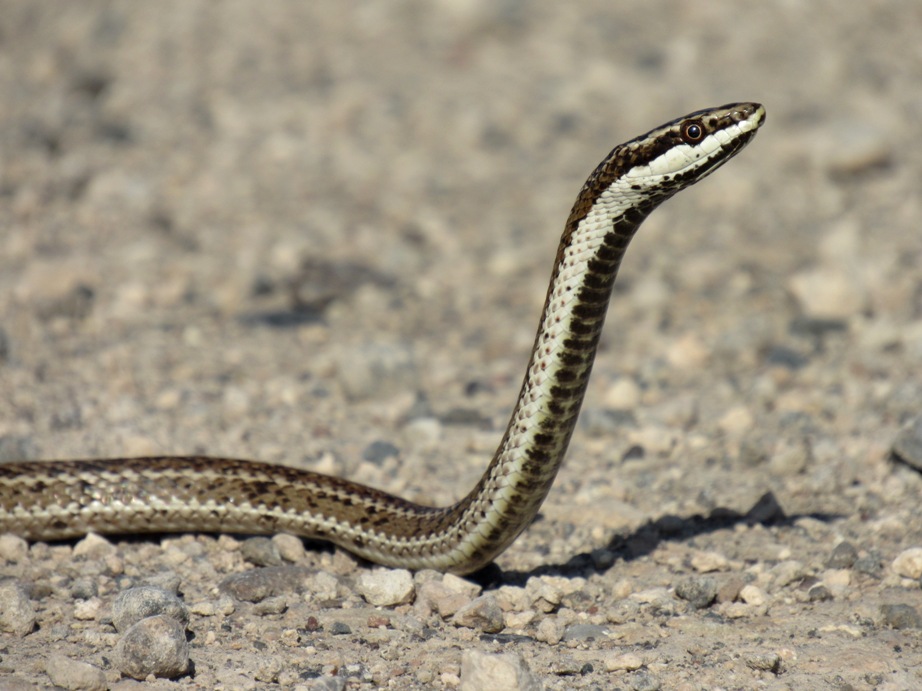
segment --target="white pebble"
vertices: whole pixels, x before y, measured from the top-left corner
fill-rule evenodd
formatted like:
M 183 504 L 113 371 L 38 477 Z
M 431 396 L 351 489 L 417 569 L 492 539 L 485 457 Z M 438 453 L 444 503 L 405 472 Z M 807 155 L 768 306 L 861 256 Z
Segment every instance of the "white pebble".
M 532 623 L 537 616 L 536 612 L 532 610 L 528 610 L 521 612 L 506 612 L 504 615 L 504 624 L 506 629 L 522 630 Z
M 536 630 L 536 637 L 539 641 L 553 645 L 559 643 L 563 635 L 563 629 L 553 617 L 547 617 L 541 621 Z
M 0 537 L 0 562 L 19 563 L 25 561 L 28 555 L 28 543 L 23 539 L 15 535 L 7 534 L 2 534 Z
M 892 568 L 898 575 L 916 580 L 922 577 L 922 548 L 916 547 L 904 550 L 892 561 Z
M 642 658 L 638 655 L 634 653 L 625 653 L 606 657 L 602 660 L 606 671 L 633 671 L 641 668 L 644 664 Z
M 289 534 L 282 533 L 273 536 L 272 541 L 277 549 L 281 558 L 292 563 L 298 563 L 304 559 L 306 553 L 303 542 L 300 538 Z
M 462 653 L 461 662 L 460 691 L 482 691 L 486 689 L 502 689 L 510 691 L 523 691 L 540 688 L 540 683 L 520 655 L 512 653 L 498 654 L 489 654 L 470 649 Z
M 729 561 L 724 555 L 714 552 L 696 552 L 691 558 L 690 562 L 692 567 L 700 573 L 709 573 L 717 571 L 722 571 L 728 568 Z
M 413 578 L 409 571 L 402 569 L 387 569 L 362 573 L 356 584 L 356 591 L 369 603 L 376 606 L 393 606 L 410 602 L 415 592 Z
M 100 598 L 96 597 L 91 598 L 78 602 L 74 607 L 73 615 L 75 619 L 83 621 L 91 621 L 97 619 L 102 606 L 102 602 Z
M 642 392 L 640 388 L 633 378 L 626 376 L 622 376 L 609 386 L 607 390 L 604 394 L 604 402 L 607 407 L 617 410 L 633 410 L 640 405 Z
M 865 290 L 860 281 L 856 281 L 853 273 L 844 268 L 833 266 L 820 266 L 807 269 L 793 275 L 788 281 L 788 288 L 797 300 L 805 314 L 813 318 L 843 319 L 851 317 L 861 312 L 866 302 Z
M 748 605 L 756 606 L 760 606 L 765 604 L 767 600 L 767 594 L 760 588 L 753 585 L 746 585 L 739 591 L 739 598 Z

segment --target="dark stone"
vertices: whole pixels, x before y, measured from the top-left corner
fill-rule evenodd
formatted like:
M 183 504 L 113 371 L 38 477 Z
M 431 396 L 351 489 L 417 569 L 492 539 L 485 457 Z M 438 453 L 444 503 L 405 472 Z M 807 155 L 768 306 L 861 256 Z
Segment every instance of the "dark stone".
M 838 569 L 847 568 L 851 568 L 858 558 L 858 553 L 855 547 L 849 542 L 843 541 L 834 548 L 827 562 L 827 567 Z
M 897 459 L 917 470 L 922 471 L 922 415 L 911 422 L 898 433 L 892 448 L 892 452 Z
M 706 608 L 712 604 L 716 598 L 718 593 L 718 584 L 715 578 L 707 576 L 693 576 L 680 581 L 675 588 L 675 592 L 678 597 L 689 602 L 692 607 L 696 609 L 702 609 Z
M 895 629 L 922 629 L 922 618 L 916 608 L 910 605 L 904 604 L 887 604 L 879 606 L 882 617 L 882 624 Z

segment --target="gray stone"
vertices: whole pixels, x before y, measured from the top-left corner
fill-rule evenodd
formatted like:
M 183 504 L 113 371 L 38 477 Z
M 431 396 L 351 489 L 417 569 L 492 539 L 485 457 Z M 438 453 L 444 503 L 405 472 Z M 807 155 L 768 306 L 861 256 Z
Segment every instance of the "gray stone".
M 381 440 L 376 440 L 367 446 L 362 453 L 362 458 L 374 464 L 379 465 L 389 458 L 393 458 L 399 456 L 399 450 L 397 446 L 389 442 Z
M 253 537 L 242 542 L 241 549 L 241 554 L 245 560 L 257 566 L 267 567 L 272 566 L 278 566 L 282 564 L 282 558 L 277 545 L 269 537 Z
M 755 670 L 766 671 L 776 674 L 782 673 L 784 667 L 783 660 L 778 653 L 772 652 L 767 653 L 757 653 L 749 656 L 745 659 L 746 665 Z
M 28 553 L 29 549 L 28 544 L 25 540 L 17 536 L 10 534 L 2 534 L 0 537 L 0 562 L 19 563 L 25 561 L 28 557 Z
M 678 597 L 689 602 L 690 605 L 696 609 L 704 609 L 711 605 L 717 597 L 719 587 L 716 579 L 706 576 L 701 577 L 690 577 L 683 580 L 678 583 L 675 588 L 675 592 Z
M 644 670 L 645 671 L 639 671 L 631 675 L 629 683 L 632 691 L 658 691 L 661 687 L 661 681 L 654 675 Z
M 602 641 L 607 640 L 611 629 L 608 626 L 592 624 L 579 623 L 567 626 L 561 639 L 565 642 L 572 641 Z
M 139 621 L 128 629 L 117 645 L 115 651 L 115 664 L 122 673 L 134 679 L 143 680 L 149 675 L 162 678 L 173 679 L 186 673 L 189 667 L 189 648 L 184 629 L 176 620 L 165 616 L 153 616 Z
M 894 455 L 904 463 L 918 470 L 922 470 L 922 416 L 916 418 L 900 430 L 894 441 L 892 449 Z
M 0 581 L 0 631 L 4 631 L 20 637 L 26 636 L 34 629 L 36 620 L 35 611 L 25 588 L 17 579 L 7 578 Z
M 476 598 L 462 608 L 452 617 L 451 621 L 458 626 L 477 629 L 486 633 L 499 633 L 504 627 L 503 613 L 494 596 L 488 594 Z
M 827 562 L 827 567 L 836 569 L 851 568 L 858 558 L 858 553 L 856 548 L 850 542 L 844 541 L 835 546 Z
M 220 589 L 240 601 L 256 602 L 272 596 L 293 592 L 301 592 L 305 587 L 305 583 L 311 575 L 310 570 L 304 567 L 292 565 L 257 568 L 241 573 L 230 575 L 221 582 Z
M 171 618 L 185 628 L 189 620 L 189 612 L 184 603 L 175 595 L 161 588 L 153 586 L 138 586 L 124 591 L 119 594 L 112 606 L 112 621 L 117 631 L 124 632 L 132 626 L 143 619 L 157 615 L 161 615 Z
M 880 610 L 882 618 L 882 624 L 895 629 L 922 629 L 922 618 L 916 608 L 907 604 L 885 604 L 880 606 Z

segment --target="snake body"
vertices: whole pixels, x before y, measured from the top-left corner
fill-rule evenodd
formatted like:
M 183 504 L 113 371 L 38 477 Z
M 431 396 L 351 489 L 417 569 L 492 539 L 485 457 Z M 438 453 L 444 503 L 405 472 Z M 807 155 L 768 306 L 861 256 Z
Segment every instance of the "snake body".
M 764 122 L 765 110 L 757 103 L 739 103 L 698 111 L 672 121 L 615 148 L 591 174 L 578 195 L 563 231 L 531 357 L 511 419 L 491 463 L 474 488 L 456 504 L 440 508 L 423 506 L 348 480 L 288 467 L 243 460 L 202 457 L 169 457 L 17 462 L 0 465 L 0 530 L 34 540 L 70 539 L 91 532 L 106 534 L 197 532 L 259 534 L 288 533 L 327 540 L 376 563 L 413 569 L 428 568 L 465 574 L 485 566 L 514 541 L 536 515 L 562 463 L 588 382 L 616 274 L 629 242 L 641 223 L 660 203 L 711 173 L 741 150 Z

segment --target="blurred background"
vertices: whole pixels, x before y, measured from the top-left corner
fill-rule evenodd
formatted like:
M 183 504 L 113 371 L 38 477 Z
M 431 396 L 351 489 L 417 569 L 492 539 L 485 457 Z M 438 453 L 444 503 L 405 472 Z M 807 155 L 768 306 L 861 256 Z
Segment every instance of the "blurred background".
M 732 164 L 653 214 L 636 239 L 622 270 L 581 423 L 567 462 L 538 522 L 499 562 L 522 573 L 606 548 L 616 535 L 671 515 L 680 527 L 718 508 L 745 513 L 769 490 L 777 501 L 760 519 L 818 515 L 843 519 L 791 529 L 725 531 L 711 546 L 744 565 L 795 558 L 819 575 L 831 546 L 845 535 L 880 564 L 922 539 L 918 475 L 890 462 L 888 453 L 900 427 L 920 414 L 922 395 L 922 127 L 922 3 L 844 0 L 582 2 L 454 0 L 347 2 L 1 0 L 0 5 L 0 459 L 189 453 L 253 457 L 347 475 L 414 499 L 445 504 L 474 486 L 501 433 L 521 380 L 560 231 L 585 177 L 616 144 L 696 109 L 745 99 L 765 103 L 768 123 Z M 817 646 L 798 663 L 805 674 L 867 673 L 863 656 L 846 656 L 815 634 L 816 608 L 757 631 L 775 644 Z M 634 560 L 628 550 L 610 576 L 671 585 L 673 562 Z M 874 622 L 875 598 L 893 583 L 866 580 L 854 617 Z M 895 645 L 873 625 L 862 642 L 887 671 Z M 852 604 L 837 600 L 824 610 L 834 623 L 850 617 Z M 675 634 L 677 650 L 691 649 L 699 636 Z M 737 687 L 738 679 L 708 677 L 712 686 Z

